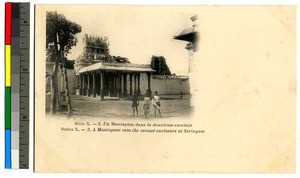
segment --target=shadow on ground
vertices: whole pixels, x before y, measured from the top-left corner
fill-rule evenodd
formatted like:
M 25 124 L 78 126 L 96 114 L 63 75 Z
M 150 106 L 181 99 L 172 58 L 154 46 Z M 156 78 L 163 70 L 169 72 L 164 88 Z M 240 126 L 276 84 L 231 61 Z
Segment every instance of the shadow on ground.
M 123 99 L 117 100 L 113 100 L 107 99 L 101 102 L 99 97 L 89 97 L 85 96 L 71 95 L 71 103 L 73 111 L 73 117 L 90 117 L 113 118 L 145 118 L 143 108 L 143 101 L 141 97 L 140 102 L 138 107 L 139 115 L 132 116 L 132 109 L 131 104 L 130 97 Z M 171 118 L 185 117 L 189 116 L 192 112 L 192 108 L 190 106 L 190 96 L 184 95 L 181 100 L 180 95 L 162 95 L 161 98 L 161 110 L 162 114 L 155 117 L 154 110 L 152 106 L 150 108 L 150 115 L 148 119 L 154 118 L 158 119 Z M 46 94 L 46 113 L 49 114 L 50 108 L 50 94 Z M 65 116 L 67 109 L 66 105 L 63 105 L 62 110 L 58 115 Z M 64 101 L 61 103 L 65 103 Z

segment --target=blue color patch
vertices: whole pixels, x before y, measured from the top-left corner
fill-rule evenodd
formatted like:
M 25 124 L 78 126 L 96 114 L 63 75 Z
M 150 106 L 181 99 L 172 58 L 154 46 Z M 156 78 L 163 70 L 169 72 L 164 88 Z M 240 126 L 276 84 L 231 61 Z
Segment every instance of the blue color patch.
M 6 169 L 10 169 L 12 168 L 11 155 L 11 130 L 5 130 L 5 167 Z

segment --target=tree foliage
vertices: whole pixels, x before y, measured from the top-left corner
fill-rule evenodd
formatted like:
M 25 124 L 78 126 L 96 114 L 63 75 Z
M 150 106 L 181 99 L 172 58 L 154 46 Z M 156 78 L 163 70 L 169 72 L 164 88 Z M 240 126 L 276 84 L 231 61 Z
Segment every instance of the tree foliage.
M 81 32 L 81 26 L 69 20 L 67 20 L 63 14 L 57 14 L 57 12 L 50 12 L 52 11 L 46 13 L 46 44 L 47 56 L 46 60 L 55 62 L 53 69 L 53 73 L 51 75 L 51 97 L 50 114 L 55 114 L 56 112 L 57 101 L 61 107 L 61 105 L 57 97 L 58 87 L 58 75 L 57 77 L 59 63 L 63 64 L 62 65 L 63 73 L 63 79 L 65 82 L 65 92 L 67 104 L 68 111 L 66 116 L 71 116 L 72 114 L 71 102 L 69 94 L 67 74 L 66 65 L 67 67 L 67 59 L 65 58 L 65 54 L 70 53 L 71 48 L 76 45 L 77 41 L 76 34 Z
M 58 52 L 61 53 L 56 55 L 59 55 L 62 53 L 70 53 L 71 48 L 76 45 L 77 41 L 78 41 L 75 35 L 81 32 L 82 28 L 80 25 L 67 19 L 66 18 L 63 14 L 58 14 L 57 12 L 49 11 L 46 15 L 46 41 L 47 57 L 47 61 L 54 61 L 55 57 L 56 54 L 55 54 L 53 45 L 55 41 L 58 43 L 59 47 Z

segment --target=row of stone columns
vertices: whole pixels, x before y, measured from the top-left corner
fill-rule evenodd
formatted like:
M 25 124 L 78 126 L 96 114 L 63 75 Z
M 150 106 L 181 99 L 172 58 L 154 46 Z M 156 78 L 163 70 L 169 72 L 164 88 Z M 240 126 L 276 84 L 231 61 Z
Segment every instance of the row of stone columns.
M 90 96 L 92 93 L 93 97 L 96 97 L 96 93 L 99 93 L 101 99 L 105 98 L 104 97 L 103 93 L 104 91 L 104 86 L 103 82 L 104 78 L 104 74 L 102 73 L 87 73 L 83 74 L 80 74 L 79 78 L 80 94 L 81 95 L 85 95 Z M 100 82 L 99 85 L 100 85 L 98 89 L 101 91 L 97 91 L 96 84 L 96 75 L 99 75 Z M 92 77 L 92 83 L 90 80 Z
M 105 87 L 108 89 L 107 93 L 108 97 L 112 95 L 112 88 L 110 87 L 115 87 L 113 88 L 117 93 L 117 97 L 127 96 L 128 92 L 127 87 L 127 73 L 123 74 L 119 73 L 118 72 L 116 76 L 113 75 L 112 80 L 110 77 L 110 81 L 106 82 L 103 81 L 108 79 L 109 78 L 105 76 L 110 74 L 108 73 L 101 72 L 99 73 L 84 73 L 79 75 L 79 77 L 80 95 L 84 95 L 96 97 L 96 94 L 99 93 L 101 99 L 104 99 L 104 95 L 105 91 L 104 83 L 108 83 L 109 87 Z M 129 89 L 129 95 L 133 95 L 135 91 L 139 95 L 141 94 L 140 85 L 140 73 L 130 73 L 129 76 L 129 82 L 130 80 Z M 152 92 L 151 91 L 151 73 L 147 73 L 148 83 L 148 91 Z M 96 88 L 96 78 L 98 78 L 100 81 L 97 82 L 98 88 Z M 99 75 L 98 77 L 95 76 Z

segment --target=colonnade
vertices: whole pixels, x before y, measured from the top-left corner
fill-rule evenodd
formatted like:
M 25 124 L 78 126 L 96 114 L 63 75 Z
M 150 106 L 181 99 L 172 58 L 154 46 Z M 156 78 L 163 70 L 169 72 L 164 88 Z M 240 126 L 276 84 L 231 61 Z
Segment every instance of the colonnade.
M 95 97 L 99 95 L 101 100 L 103 100 L 104 96 L 111 97 L 119 97 L 117 98 L 125 97 L 128 95 L 132 95 L 136 93 L 141 96 L 140 83 L 141 85 L 140 78 L 141 73 L 137 72 L 116 72 L 100 71 L 95 72 L 90 72 L 80 73 L 78 77 L 78 86 L 80 90 L 80 95 L 83 95 Z M 148 82 L 148 90 L 151 94 L 151 73 L 146 73 Z M 127 77 L 129 77 L 129 90 L 128 87 L 128 82 Z

